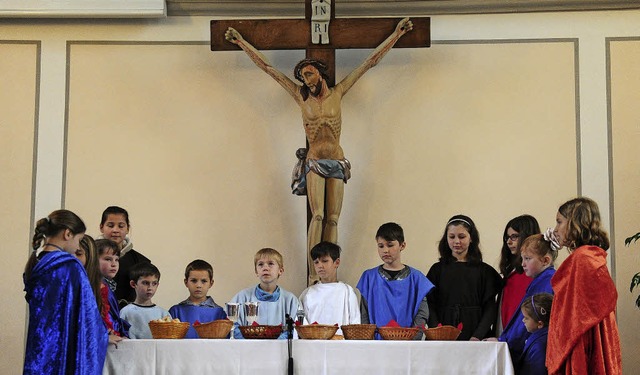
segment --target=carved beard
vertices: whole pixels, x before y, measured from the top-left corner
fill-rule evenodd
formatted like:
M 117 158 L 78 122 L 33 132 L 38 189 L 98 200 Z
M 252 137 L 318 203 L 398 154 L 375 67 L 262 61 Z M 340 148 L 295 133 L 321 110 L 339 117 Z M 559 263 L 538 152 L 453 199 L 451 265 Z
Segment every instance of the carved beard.
M 317 84 L 315 90 L 313 91 L 310 90 L 310 94 L 315 97 L 319 96 L 320 92 L 321 94 L 323 80 L 321 79 L 320 79 Z

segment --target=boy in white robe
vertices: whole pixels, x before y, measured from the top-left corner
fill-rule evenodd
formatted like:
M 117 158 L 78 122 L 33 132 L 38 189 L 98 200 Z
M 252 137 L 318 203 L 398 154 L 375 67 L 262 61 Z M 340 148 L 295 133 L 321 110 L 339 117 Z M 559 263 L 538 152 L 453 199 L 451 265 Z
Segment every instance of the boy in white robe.
M 358 298 L 353 288 L 337 279 L 337 270 L 339 266 L 341 248 L 336 244 L 327 241 L 323 241 L 313 247 L 310 253 L 316 273 L 320 279 L 318 283 L 309 287 L 303 291 L 299 298 L 305 313 L 305 320 L 309 323 L 329 324 L 334 325 L 360 324 L 361 320 Z M 343 332 L 339 329 L 336 334 L 341 336 Z

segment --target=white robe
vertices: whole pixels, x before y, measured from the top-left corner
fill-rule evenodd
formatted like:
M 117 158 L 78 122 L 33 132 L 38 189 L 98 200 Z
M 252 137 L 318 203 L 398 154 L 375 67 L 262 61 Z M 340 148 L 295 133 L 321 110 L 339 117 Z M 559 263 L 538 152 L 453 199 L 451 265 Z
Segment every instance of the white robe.
M 350 324 L 360 324 L 361 320 L 358 298 L 353 288 L 342 282 L 324 284 L 320 283 L 311 286 L 304 290 L 299 299 L 304 308 L 306 324 L 316 322 L 320 324 L 328 324 L 332 325 L 337 323 L 340 326 Z M 340 328 L 336 333 L 342 335 Z

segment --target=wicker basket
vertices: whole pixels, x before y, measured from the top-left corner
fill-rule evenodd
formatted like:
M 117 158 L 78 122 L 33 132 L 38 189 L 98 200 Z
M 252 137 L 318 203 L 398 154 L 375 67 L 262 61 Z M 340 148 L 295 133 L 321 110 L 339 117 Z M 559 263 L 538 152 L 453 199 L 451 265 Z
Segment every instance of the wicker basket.
M 186 322 L 158 322 L 150 321 L 148 324 L 154 339 L 183 339 L 189 329 L 190 323 Z
M 406 328 L 402 327 L 378 327 L 378 331 L 381 336 L 384 340 L 413 340 L 414 338 L 421 329 L 417 327 Z
M 213 321 L 196 325 L 193 326 L 197 333 L 200 338 L 205 339 L 225 339 L 229 335 L 231 330 L 233 326 L 233 322 L 227 319 L 222 319 Z
M 352 324 L 350 325 L 343 325 L 340 327 L 346 340 L 373 340 L 376 329 L 376 324 Z
M 301 339 L 308 339 L 327 340 L 332 338 L 335 334 L 339 326 L 335 325 L 311 324 L 309 325 L 304 325 L 296 326 L 295 328 L 298 334 Z
M 461 332 L 458 328 L 449 325 L 446 325 L 433 328 L 429 328 L 424 330 L 427 340 L 431 340 L 452 341 L 457 339 Z
M 268 325 L 251 325 L 249 326 L 239 326 L 242 336 L 246 339 L 275 339 L 279 337 L 282 332 L 282 326 Z

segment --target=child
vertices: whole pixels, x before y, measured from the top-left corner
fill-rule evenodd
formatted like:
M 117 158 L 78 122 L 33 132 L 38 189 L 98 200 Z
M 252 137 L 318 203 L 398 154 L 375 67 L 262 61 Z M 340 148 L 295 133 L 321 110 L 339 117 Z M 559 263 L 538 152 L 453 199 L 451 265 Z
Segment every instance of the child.
M 136 298 L 134 302 L 124 307 L 120 313 L 120 317 L 130 323 L 129 337 L 132 339 L 153 339 L 148 323 L 153 320 L 161 319 L 167 316 L 170 316 L 169 312 L 153 303 L 152 299 L 156 292 L 159 284 L 160 277 L 160 273 L 157 267 L 152 264 L 147 262 L 134 264 L 130 270 L 130 286 L 136 291 Z
M 402 226 L 391 222 L 380 226 L 375 236 L 377 243 L 378 253 L 383 262 L 380 266 L 364 271 L 357 285 L 361 295 L 360 309 L 361 313 L 361 322 L 365 324 L 372 323 L 378 326 L 384 326 L 394 319 L 401 327 L 425 326 L 429 316 L 429 309 L 426 297 L 434 286 L 421 272 L 409 266 L 403 264 L 401 260 L 401 253 L 406 246 Z M 415 338 L 420 339 L 423 334 L 419 333 Z M 377 333 L 375 338 L 380 339 Z
M 86 229 L 85 225 L 77 215 L 67 210 L 57 210 L 37 222 L 32 244 L 33 250 L 25 267 L 24 280 L 26 294 L 25 298 L 29 305 L 29 316 L 23 374 L 101 374 L 106 355 L 108 340 L 107 331 L 101 318 L 92 289 L 83 266 L 74 256 Z
M 557 257 L 557 250 L 552 248 L 551 243 L 544 238 L 542 234 L 538 234 L 526 238 L 522 245 L 522 266 L 526 275 L 533 279 L 531 283 L 528 287 L 520 305 L 530 299 L 534 294 L 541 293 L 553 293 L 551 286 L 551 279 L 555 272 L 553 263 Z M 515 359 L 519 358 L 523 351 L 527 339 L 529 335 L 528 331 L 520 323 L 523 319 L 520 309 L 511 319 L 500 336 L 498 341 L 507 342 L 510 350 L 511 358 Z
M 257 322 L 262 325 L 279 325 L 286 326 L 286 316 L 295 317 L 297 312 L 301 307 L 296 296 L 277 285 L 279 278 L 284 272 L 283 256 L 276 250 L 271 248 L 263 248 L 256 253 L 254 259 L 254 269 L 256 276 L 259 280 L 259 284 L 240 291 L 232 298 L 231 302 L 242 304 L 238 310 L 238 325 L 248 325 L 243 306 L 245 302 L 259 302 Z M 239 338 L 244 338 L 237 326 L 234 331 L 234 337 Z M 287 333 L 285 329 L 279 338 L 283 339 L 287 337 Z
M 523 352 L 517 361 L 515 366 L 517 375 L 546 375 L 547 371 L 545 364 L 549 320 L 552 308 L 553 295 L 546 293 L 540 293 L 524 299 L 521 308 L 521 313 L 523 317 L 521 321 L 530 335 L 526 341 Z
M 213 277 L 213 269 L 210 263 L 203 260 L 197 259 L 188 264 L 185 270 L 185 276 L 184 283 L 189 291 L 189 297 L 185 300 L 176 305 L 172 306 L 169 310 L 170 315 L 175 319 L 179 319 L 184 322 L 189 322 L 191 325 L 187 333 L 185 338 L 198 338 L 197 331 L 192 327 L 195 322 L 205 323 L 221 319 L 226 319 L 227 316 L 222 307 L 215 303 L 212 297 L 207 295 L 214 282 Z
M 109 239 L 116 242 L 120 251 L 120 263 L 119 270 L 113 279 L 115 282 L 115 296 L 121 308 L 136 299 L 135 291 L 130 287 L 129 272 L 130 268 L 135 264 L 143 262 L 151 262 L 148 258 L 133 249 L 133 245 L 128 235 L 130 230 L 130 225 L 128 212 L 123 208 L 116 206 L 111 206 L 106 208 L 102 214 L 100 225 L 100 230 L 103 238 Z
M 430 269 L 427 276 L 435 286 L 435 291 L 429 297 L 429 306 L 430 310 L 429 327 L 435 327 L 439 324 L 456 326 L 462 322 L 463 328 L 457 340 L 481 340 L 492 335 L 492 324 L 496 322 L 497 312 L 496 296 L 500 291 L 501 282 L 499 274 L 490 266 L 482 261 L 479 233 L 473 221 L 469 217 L 462 215 L 455 215 L 448 221 L 438 247 L 440 256 L 439 262 L 435 263 Z
M 556 216 L 556 225 L 554 233 L 560 245 L 569 247 L 570 255 L 560 266 L 551 281 L 555 295 L 554 308 L 550 320 L 548 338 L 548 348 L 546 364 L 550 374 L 580 373 L 585 374 L 622 374 L 621 356 L 619 334 L 615 314 L 617 299 L 617 290 L 607 268 L 605 251 L 609 248 L 609 239 L 607 233 L 603 230 L 598 205 L 590 198 L 582 197 L 573 199 L 561 205 Z
M 85 234 L 81 240 L 79 249 L 74 253 L 83 265 L 87 274 L 90 285 L 94 294 L 99 311 L 103 312 L 103 303 L 100 291 L 102 283 L 102 276 L 100 269 L 99 259 L 94 239 L 90 236 Z
M 103 277 L 100 293 L 103 301 L 103 308 L 102 315 L 110 335 L 122 337 L 128 337 L 129 323 L 120 318 L 120 310 L 114 293 L 115 285 L 113 278 L 118 271 L 120 250 L 117 244 L 113 241 L 106 239 L 98 239 L 95 242 L 99 259 L 100 270 Z
M 307 321 L 333 325 L 360 324 L 360 313 L 357 297 L 352 287 L 337 280 L 337 272 L 340 262 L 340 247 L 336 244 L 327 241 L 323 241 L 313 247 L 310 254 L 316 273 L 320 279 L 319 283 L 309 287 L 302 292 L 300 299 Z M 337 335 L 341 335 L 342 331 L 338 330 Z
M 503 286 L 499 300 L 498 317 L 497 321 L 496 334 L 500 335 L 513 315 L 519 310 L 519 306 L 523 298 L 531 279 L 525 275 L 522 266 L 522 258 L 520 253 L 520 249 L 523 241 L 531 235 L 540 233 L 539 225 L 536 219 L 530 215 L 521 215 L 510 220 L 504 229 L 499 270 L 503 278 Z

